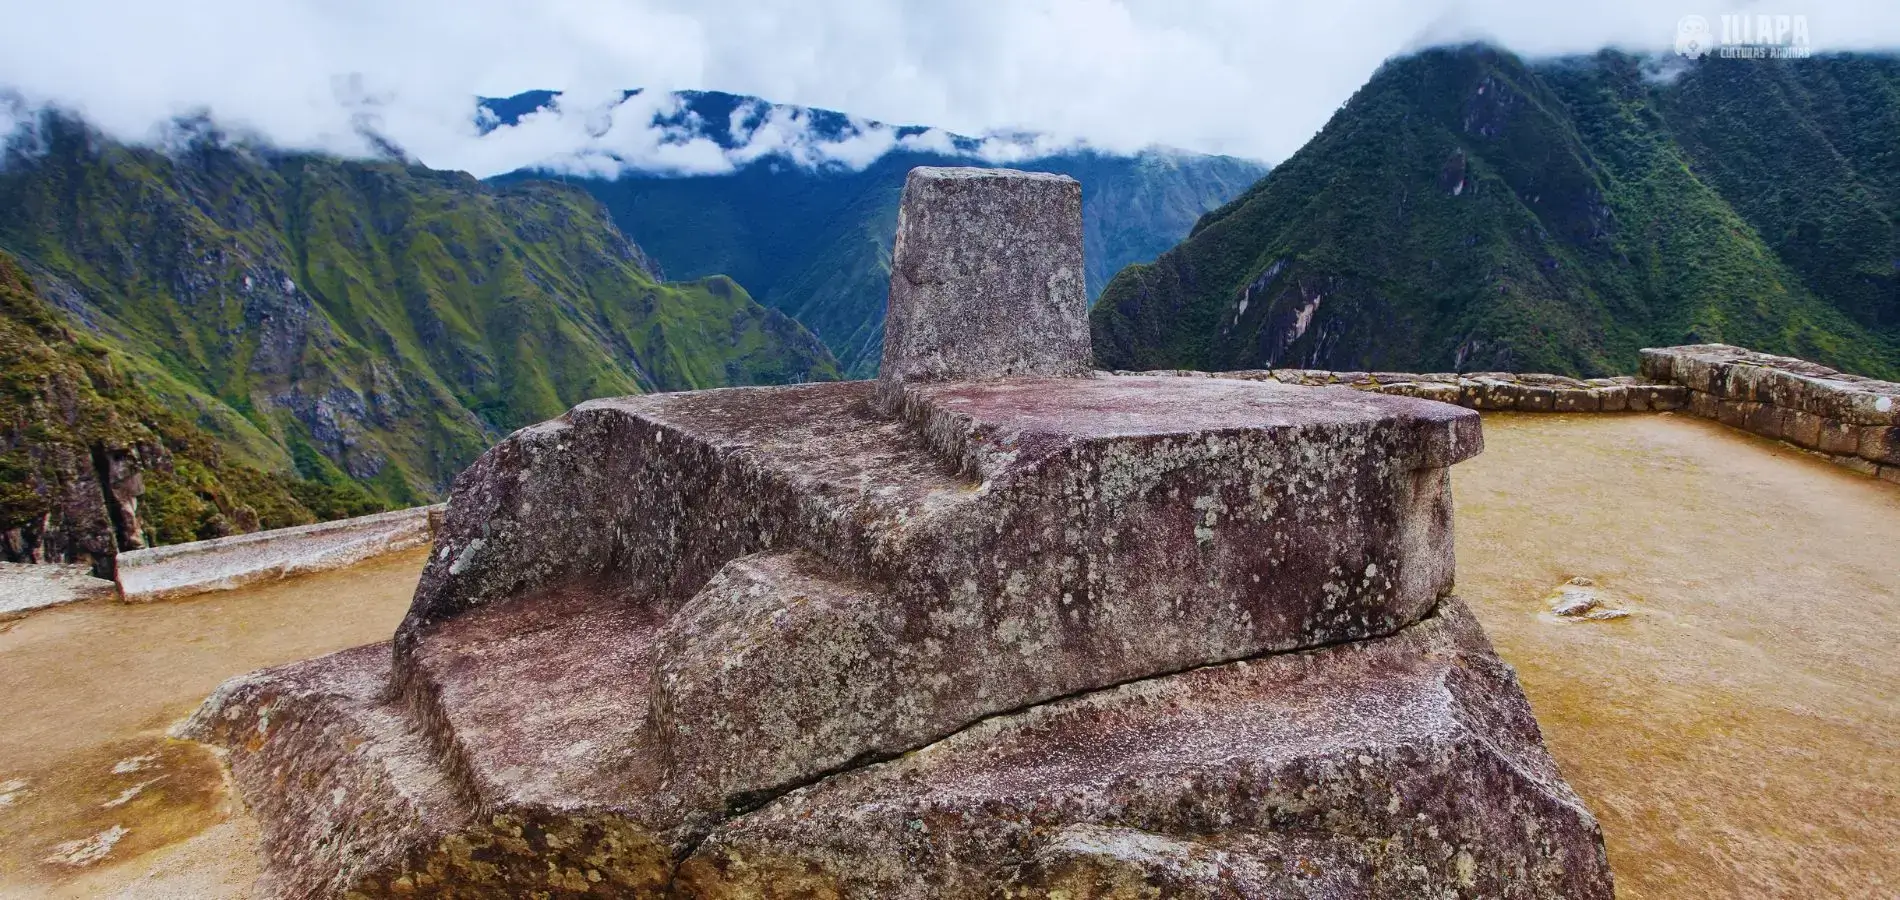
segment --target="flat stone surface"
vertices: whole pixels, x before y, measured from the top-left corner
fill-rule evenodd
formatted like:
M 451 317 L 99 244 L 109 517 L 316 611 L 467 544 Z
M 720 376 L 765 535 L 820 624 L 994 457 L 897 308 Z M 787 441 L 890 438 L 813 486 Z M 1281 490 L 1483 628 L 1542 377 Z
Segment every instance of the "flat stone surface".
M 451 621 L 419 649 L 413 663 L 420 674 L 404 699 L 413 717 L 443 752 L 448 768 L 476 802 L 490 810 L 532 810 L 536 815 L 611 816 L 642 825 L 641 834 L 661 835 L 683 822 L 662 791 L 664 772 L 646 732 L 651 660 L 657 627 L 650 610 L 632 604 L 596 602 L 600 595 L 580 585 L 524 601 L 487 607 Z
M 39 609 L 87 600 L 117 599 L 118 587 L 114 582 L 93 577 L 89 565 L 0 563 L 0 620 L 18 617 Z
M 1023 375 L 1070 376 L 1088 373 L 1092 360 L 1084 280 L 1080 184 L 1068 176 L 1000 169 L 918 167 L 907 175 L 894 247 L 880 379 L 890 384 Z
M 1476 416 L 1400 399 L 1368 402 L 1366 397 L 1338 388 L 1315 390 L 1221 378 L 1153 378 L 1101 375 L 1079 380 L 1027 378 L 912 387 L 910 416 L 922 419 L 931 436 L 941 441 L 945 427 L 983 434 L 989 443 L 1012 455 L 1028 443 L 1044 438 L 1067 442 L 1230 433 L 1276 429 L 1366 428 L 1366 433 L 1402 418 L 1412 431 L 1389 449 L 1406 454 L 1393 465 L 1428 468 L 1448 466 L 1480 452 L 1483 441 Z M 953 453 L 966 449 L 955 444 L 943 448 Z
M 1084 862 L 1107 896 L 1129 896 L 1160 879 L 1185 880 L 1199 896 L 1512 897 L 1610 898 L 1611 890 L 1597 824 L 1556 774 L 1527 705 L 1462 604 L 1452 599 L 1435 616 L 1390 638 L 1227 665 L 1126 685 L 981 723 L 902 759 L 854 771 L 791 794 L 720 829 L 685 862 L 674 884 L 684 897 L 988 898 L 1012 880 L 1018 896 L 1050 896 Z M 1193 865 L 1218 849 L 1228 854 L 1228 865 Z M 1202 851 L 1192 847 L 1211 831 L 1216 835 Z M 1246 893 L 1264 881 L 1271 893 Z

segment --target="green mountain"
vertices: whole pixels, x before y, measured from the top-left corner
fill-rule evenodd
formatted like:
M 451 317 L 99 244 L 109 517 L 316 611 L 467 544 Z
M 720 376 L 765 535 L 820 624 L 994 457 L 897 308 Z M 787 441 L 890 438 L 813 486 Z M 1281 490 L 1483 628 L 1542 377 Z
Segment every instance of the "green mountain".
M 541 181 L 494 187 L 466 175 L 408 165 L 278 152 L 232 140 L 201 123 L 183 123 L 165 152 L 115 143 L 73 119 L 51 114 L 9 148 L 0 169 L 0 248 L 13 254 L 72 328 L 108 351 L 121 376 L 156 404 L 215 438 L 229 462 L 291 480 L 365 492 L 379 506 L 438 498 L 455 472 L 505 433 L 601 395 L 836 378 L 837 365 L 821 343 L 792 319 L 759 305 L 729 277 L 664 284 L 595 200 L 578 190 Z
M 850 377 L 874 377 L 881 356 L 882 329 L 898 203 L 906 173 L 918 165 L 984 165 L 976 139 L 950 135 L 955 154 L 896 149 L 857 171 L 841 166 L 801 166 L 770 156 L 721 175 L 673 176 L 626 172 L 611 178 L 563 178 L 601 200 L 618 224 L 672 276 L 691 278 L 723 273 L 750 287 L 764 304 L 791 315 L 821 337 Z M 1265 174 L 1266 166 L 1249 160 L 1171 151 L 1151 151 L 1133 155 L 1074 152 L 1010 163 L 1011 167 L 1069 174 L 1083 183 L 1086 281 L 1092 299 L 1124 265 L 1150 260 L 1182 239 L 1201 215 L 1220 206 Z M 691 123 L 695 133 L 728 148 L 739 145 L 732 123 L 792 110 L 819 137 L 832 137 L 854 127 L 883 127 L 876 123 L 855 123 L 832 111 L 770 105 L 755 98 L 712 92 L 683 92 L 680 124 Z M 550 91 L 485 102 L 499 123 L 507 124 L 553 100 Z M 505 184 L 545 176 L 521 171 L 495 180 Z M 923 134 L 921 126 L 895 128 L 899 137 Z
M 0 561 L 91 561 L 106 576 L 119 549 L 216 537 L 262 527 L 279 527 L 371 511 L 381 507 L 353 483 L 339 488 L 264 471 L 232 461 L 215 439 L 153 398 L 128 373 L 128 360 L 105 343 L 73 330 L 39 294 L 15 259 L 0 252 Z
M 1529 63 L 1491 47 L 1434 49 L 1385 64 L 1305 147 L 1234 201 L 1200 219 L 1189 238 L 1151 264 L 1126 268 L 1110 283 L 1091 315 L 1098 360 L 1107 367 L 1232 369 L 1280 366 L 1365 370 L 1512 370 L 1594 375 L 1632 371 L 1641 346 L 1718 340 L 1808 358 L 1871 375 L 1900 375 L 1900 63 L 1893 57 L 1835 56 L 1789 61 L 1714 59 L 1665 66 L 1617 53 Z

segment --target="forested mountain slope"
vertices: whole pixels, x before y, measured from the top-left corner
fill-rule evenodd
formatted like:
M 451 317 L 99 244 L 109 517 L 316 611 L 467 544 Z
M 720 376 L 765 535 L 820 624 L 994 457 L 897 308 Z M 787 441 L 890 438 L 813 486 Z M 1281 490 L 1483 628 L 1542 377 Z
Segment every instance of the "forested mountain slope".
M 1900 164 L 1900 63 L 1890 56 L 1833 56 L 1797 61 L 1714 59 L 1665 67 L 1619 53 L 1528 63 L 1493 47 L 1434 49 L 1386 64 L 1302 150 L 1233 202 L 1201 219 L 1191 237 L 1153 263 L 1125 269 L 1105 290 L 1092 319 L 1098 360 L 1109 367 L 1230 369 L 1281 366 L 1368 370 L 1513 370 L 1592 375 L 1633 370 L 1641 346 L 1719 341 L 1808 358 L 1872 375 L 1900 374 Z
M 218 439 L 230 459 L 253 468 L 332 485 L 358 485 L 382 504 L 410 504 L 439 496 L 454 473 L 502 435 L 600 395 L 835 378 L 836 365 L 824 346 L 793 319 L 759 305 L 729 277 L 665 284 L 650 273 L 645 257 L 586 192 L 545 182 L 492 187 L 466 175 L 395 162 L 350 161 L 236 143 L 203 123 L 182 123 L 165 151 L 115 143 L 70 117 L 49 115 L 11 144 L 0 172 L 0 249 L 12 252 L 73 327 L 112 351 L 153 400 Z

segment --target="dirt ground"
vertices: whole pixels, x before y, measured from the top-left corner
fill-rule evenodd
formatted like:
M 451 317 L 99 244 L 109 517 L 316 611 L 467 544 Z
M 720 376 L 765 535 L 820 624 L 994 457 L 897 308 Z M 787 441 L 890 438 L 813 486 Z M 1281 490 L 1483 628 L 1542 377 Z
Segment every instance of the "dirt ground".
M 1603 822 L 1621 899 L 1758 897 L 1873 898 L 1900 895 L 1900 606 L 1900 489 L 1710 423 L 1679 415 L 1488 415 L 1485 454 L 1455 469 L 1460 593 L 1473 605 L 1504 657 L 1516 666 L 1562 771 Z M 0 843 L 0 897 L 244 898 L 257 872 L 254 825 L 236 806 L 210 753 L 163 734 L 226 676 L 387 637 L 404 611 L 424 556 L 417 551 L 350 569 L 219 595 L 146 606 L 95 604 L 55 609 L 0 627 Z M 1552 593 L 1569 578 L 1591 578 L 1609 606 L 1631 614 L 1615 621 L 1573 621 L 1550 614 Z
M 61 897 L 189 898 L 193 900 L 246 897 L 257 874 L 255 825 L 235 802 L 214 756 L 200 745 L 168 739 L 165 732 L 228 676 L 388 638 L 406 610 L 427 550 L 376 558 L 357 567 L 238 590 L 152 604 L 89 603 L 51 609 L 0 626 L 0 835 L 0 898 Z

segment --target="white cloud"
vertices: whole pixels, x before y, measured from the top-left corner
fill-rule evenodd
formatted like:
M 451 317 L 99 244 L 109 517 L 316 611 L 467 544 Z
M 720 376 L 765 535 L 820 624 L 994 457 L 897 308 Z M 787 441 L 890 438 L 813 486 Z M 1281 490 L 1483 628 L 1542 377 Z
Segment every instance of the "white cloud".
M 864 123 L 840 139 L 820 138 L 792 111 L 755 124 L 747 146 L 731 152 L 658 124 L 671 89 L 715 89 L 967 134 L 1036 132 L 1038 145 L 1003 138 L 984 145 L 983 156 L 1005 161 L 1055 145 L 1131 150 L 1159 144 L 1277 161 L 1297 149 L 1385 58 L 1432 43 L 1485 38 L 1532 55 L 1589 52 L 1603 46 L 1666 50 L 1680 16 L 1738 11 L 1801 13 L 1819 50 L 1900 48 L 1900 5 L 1888 0 L 1807 0 L 1784 9 L 1767 0 L 1540 2 L 1525 0 L 1003 0 L 809 0 L 800 4 L 731 0 L 191 0 L 159 4 L 132 0 L 0 0 L 8 31 L 0 81 L 32 100 L 75 108 L 116 137 L 152 141 L 170 116 L 209 109 L 222 123 L 295 147 L 367 153 L 366 124 L 431 165 L 486 175 L 537 162 L 582 171 L 615 171 L 622 163 L 680 172 L 714 172 L 769 151 L 809 164 L 859 165 L 896 145 L 947 147 L 942 131 L 904 137 Z M 481 136 L 473 95 L 506 95 L 533 88 L 566 90 L 558 108 Z M 617 103 L 628 86 L 654 89 Z

